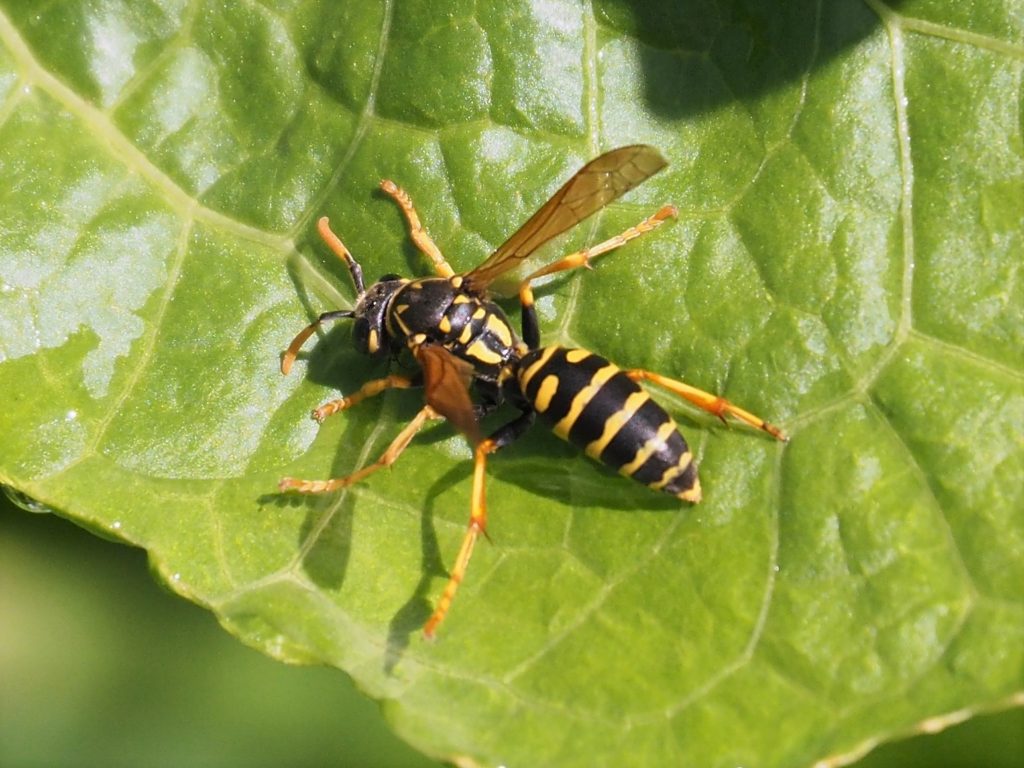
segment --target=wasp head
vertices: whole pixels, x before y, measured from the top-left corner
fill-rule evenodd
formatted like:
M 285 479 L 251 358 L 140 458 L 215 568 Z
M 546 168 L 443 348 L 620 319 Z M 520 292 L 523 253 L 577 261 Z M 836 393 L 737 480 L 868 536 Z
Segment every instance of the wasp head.
M 387 314 L 390 301 L 399 288 L 408 281 L 396 275 L 388 274 L 381 278 L 360 295 L 353 315 L 354 321 L 353 340 L 357 350 L 368 355 L 379 355 L 391 351 L 392 341 L 387 329 Z

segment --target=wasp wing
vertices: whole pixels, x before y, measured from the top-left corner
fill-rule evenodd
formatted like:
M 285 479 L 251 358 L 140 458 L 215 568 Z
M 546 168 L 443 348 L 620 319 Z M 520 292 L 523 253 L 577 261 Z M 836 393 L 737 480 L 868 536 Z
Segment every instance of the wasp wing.
M 464 276 L 474 290 L 482 291 L 495 279 L 516 266 L 552 238 L 564 232 L 665 167 L 668 163 L 655 148 L 644 145 L 631 145 L 606 152 L 588 163 L 572 177 L 518 230 L 485 261 Z
M 471 364 L 456 357 L 443 346 L 436 344 L 422 344 L 414 350 L 415 358 L 423 370 L 426 402 L 438 413 L 447 419 L 475 445 L 481 440 L 480 430 L 468 389 L 472 380 L 473 368 Z

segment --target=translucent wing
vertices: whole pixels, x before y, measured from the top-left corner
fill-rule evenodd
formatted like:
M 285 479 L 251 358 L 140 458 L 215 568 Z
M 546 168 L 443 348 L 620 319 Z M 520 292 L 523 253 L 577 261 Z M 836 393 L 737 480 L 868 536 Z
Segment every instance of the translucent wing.
M 552 238 L 564 232 L 665 167 L 667 162 L 656 149 L 645 145 L 631 145 L 606 152 L 588 163 L 571 178 L 515 233 L 484 262 L 464 276 L 475 290 L 483 290 L 496 278 L 516 266 Z
M 423 371 L 426 402 L 449 421 L 476 446 L 481 437 L 479 426 L 468 391 L 472 378 L 473 368 L 469 363 L 456 357 L 440 344 L 423 344 L 416 348 L 414 354 Z

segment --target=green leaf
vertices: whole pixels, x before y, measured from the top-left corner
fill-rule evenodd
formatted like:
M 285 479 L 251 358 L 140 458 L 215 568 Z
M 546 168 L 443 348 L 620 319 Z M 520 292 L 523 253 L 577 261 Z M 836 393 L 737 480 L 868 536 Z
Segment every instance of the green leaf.
M 880 741 L 1024 699 L 1024 280 L 1024 172 L 1020 102 L 1024 39 L 1020 3 L 792 3 L 538 4 L 138 3 L 0 3 L 0 263 L 0 480 L 95 531 L 144 547 L 169 588 L 209 608 L 241 640 L 283 660 L 338 665 L 378 700 L 401 735 L 429 754 L 470 764 L 803 765 L 850 760 Z M 418 634 L 443 586 L 467 521 L 471 466 L 467 445 L 442 424 L 424 432 L 395 467 L 337 495 L 298 498 L 275 493 L 280 476 L 339 477 L 374 459 L 423 402 L 417 391 L 389 392 L 317 427 L 308 410 L 386 370 L 353 351 L 345 324 L 320 339 L 288 378 L 277 371 L 281 349 L 319 311 L 352 305 L 346 270 L 318 240 L 313 221 L 326 213 L 368 275 L 427 272 L 393 204 L 374 189 L 382 177 L 403 185 L 456 271 L 478 264 L 573 171 L 601 150 L 637 141 L 658 145 L 672 166 L 572 235 L 564 250 L 619 232 L 667 201 L 680 207 L 679 219 L 597 263 L 593 272 L 559 276 L 537 289 L 544 342 L 574 343 L 722 394 L 790 431 L 787 446 L 668 401 L 699 459 L 705 502 L 688 508 L 592 464 L 539 427 L 489 462 L 489 531 L 435 644 Z

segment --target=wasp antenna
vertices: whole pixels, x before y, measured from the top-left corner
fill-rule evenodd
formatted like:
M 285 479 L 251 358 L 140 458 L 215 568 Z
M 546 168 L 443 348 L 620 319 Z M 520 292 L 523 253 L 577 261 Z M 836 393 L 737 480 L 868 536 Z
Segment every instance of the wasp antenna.
M 361 267 L 337 235 L 330 229 L 328 217 L 324 216 L 318 220 L 318 231 L 321 237 L 334 253 L 345 262 L 352 279 L 358 295 L 362 295 L 366 291 Z
M 282 356 L 281 363 L 281 371 L 283 375 L 288 375 L 301 348 L 307 339 L 320 327 L 323 322 L 343 318 L 350 318 L 354 316 L 354 312 L 350 310 L 338 310 L 321 314 L 315 321 L 304 328 L 296 335 Z

